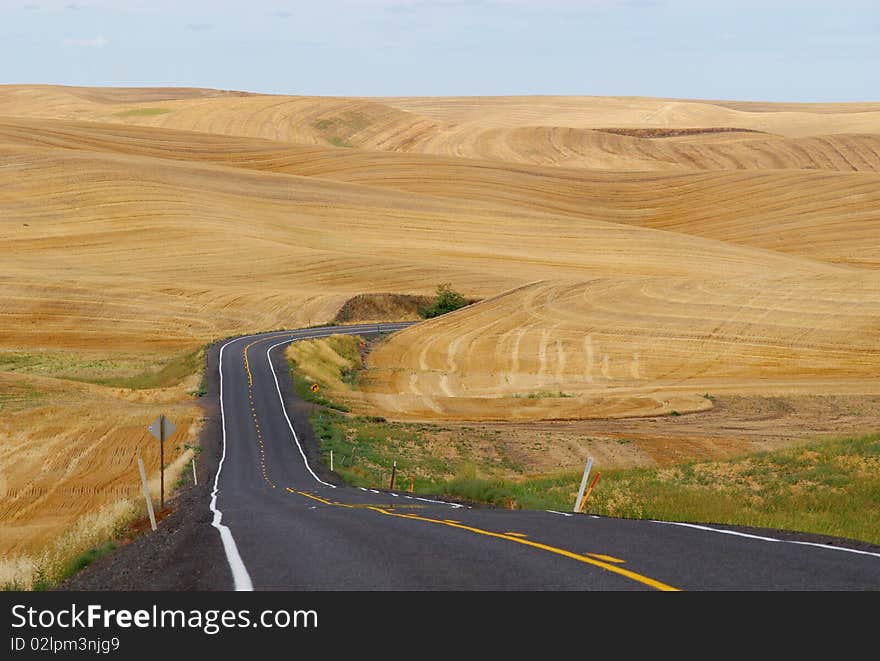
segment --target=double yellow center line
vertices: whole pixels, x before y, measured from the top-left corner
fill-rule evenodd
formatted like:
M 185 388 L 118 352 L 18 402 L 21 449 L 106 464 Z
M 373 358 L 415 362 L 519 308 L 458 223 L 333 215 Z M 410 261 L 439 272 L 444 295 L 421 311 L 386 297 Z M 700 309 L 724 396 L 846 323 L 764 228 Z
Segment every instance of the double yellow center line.
M 367 506 L 366 508 L 384 515 L 451 527 L 467 531 L 472 533 L 520 544 L 565 557 L 586 564 L 598 567 L 661 591 L 679 591 L 677 588 L 619 566 L 599 559 L 606 556 L 595 554 L 591 557 L 528 539 L 512 533 L 500 533 L 474 527 L 450 520 L 443 520 L 430 518 L 411 513 L 404 514 L 393 512 L 379 506 Z M 349 508 L 356 508 L 350 504 L 330 501 L 310 493 L 295 490 L 288 487 L 288 492 L 306 497 L 330 506 Z M 616 557 L 613 562 L 620 562 Z
M 261 473 L 264 481 L 274 489 L 276 485 L 268 475 L 266 463 L 265 448 L 261 430 L 255 407 L 253 395 L 253 378 L 249 363 L 248 353 L 248 349 L 258 342 L 262 341 L 267 338 L 261 338 L 245 346 L 243 351 L 244 359 L 244 364 L 248 379 L 248 387 L 249 405 L 251 409 L 259 448 Z

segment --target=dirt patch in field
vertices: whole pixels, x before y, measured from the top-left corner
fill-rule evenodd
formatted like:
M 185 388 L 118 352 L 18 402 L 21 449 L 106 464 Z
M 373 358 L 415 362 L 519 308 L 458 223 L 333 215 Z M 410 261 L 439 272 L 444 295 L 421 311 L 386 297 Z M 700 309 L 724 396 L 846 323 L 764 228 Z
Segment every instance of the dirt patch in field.
M 779 397 L 733 396 L 716 399 L 714 409 L 697 414 L 613 420 L 587 420 L 554 422 L 466 424 L 461 427 L 481 430 L 503 443 L 510 461 L 522 467 L 529 473 L 546 473 L 579 468 L 587 456 L 593 456 L 597 464 L 605 468 L 617 468 L 639 466 L 669 466 L 683 461 L 726 458 L 757 451 L 768 451 L 821 439 L 851 437 L 876 432 L 880 425 L 880 396 L 801 396 Z M 445 423 L 447 428 L 457 428 L 453 423 Z
M 708 127 L 704 128 L 598 128 L 594 130 L 619 135 L 643 138 L 662 138 L 709 134 L 718 133 L 742 133 L 765 134 L 765 132 L 751 129 L 732 127 Z

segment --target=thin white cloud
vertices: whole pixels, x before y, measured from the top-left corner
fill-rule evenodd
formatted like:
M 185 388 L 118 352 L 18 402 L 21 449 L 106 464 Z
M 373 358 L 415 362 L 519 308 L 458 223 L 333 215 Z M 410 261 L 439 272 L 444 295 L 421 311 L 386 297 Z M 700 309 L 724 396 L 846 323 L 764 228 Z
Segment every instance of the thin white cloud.
M 67 47 L 98 48 L 102 48 L 110 42 L 102 35 L 99 35 L 91 39 L 79 39 L 67 38 L 63 40 L 62 44 Z

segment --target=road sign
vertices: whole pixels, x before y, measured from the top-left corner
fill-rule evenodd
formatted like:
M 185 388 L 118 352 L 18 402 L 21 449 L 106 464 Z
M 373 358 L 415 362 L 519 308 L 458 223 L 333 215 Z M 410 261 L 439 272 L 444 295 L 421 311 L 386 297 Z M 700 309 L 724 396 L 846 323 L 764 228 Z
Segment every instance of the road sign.
M 173 435 L 176 429 L 175 425 L 163 415 L 161 415 L 148 427 L 148 431 L 158 440 L 163 441 L 172 435 Z M 164 418 L 164 437 L 162 431 L 162 421 Z
M 316 393 L 320 391 L 320 386 L 316 383 L 315 383 L 311 385 L 310 389 L 312 393 Z

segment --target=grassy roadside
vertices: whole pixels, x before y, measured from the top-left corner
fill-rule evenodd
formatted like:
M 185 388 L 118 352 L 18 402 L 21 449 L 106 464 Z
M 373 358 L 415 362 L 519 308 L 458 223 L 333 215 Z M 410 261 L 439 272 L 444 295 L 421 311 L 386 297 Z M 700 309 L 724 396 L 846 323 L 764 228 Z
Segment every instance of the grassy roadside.
M 330 451 L 333 451 L 335 472 L 352 485 L 359 486 L 389 488 L 393 462 L 397 462 L 395 488 L 423 493 L 455 495 L 453 485 L 469 480 L 498 478 L 508 475 L 518 475 L 522 470 L 505 455 L 503 446 L 494 434 L 475 428 L 454 429 L 425 424 L 392 422 L 380 417 L 362 416 L 348 416 L 333 410 L 319 410 L 311 414 L 310 421 L 318 439 L 325 463 L 329 464 Z
M 591 513 L 619 517 L 701 522 L 784 529 L 857 539 L 880 544 L 880 434 L 865 437 L 824 441 L 778 451 L 751 454 L 727 460 L 690 462 L 669 467 L 607 470 L 594 466 L 602 475 L 585 508 Z M 333 449 L 335 470 L 348 484 L 388 489 L 392 462 L 397 460 L 397 489 L 418 493 L 461 498 L 510 508 L 571 510 L 581 477 L 577 472 L 535 475 L 506 458 L 503 439 L 478 427 L 450 429 L 439 425 L 395 422 L 376 417 L 346 415 L 332 400 L 333 384 L 354 371 L 353 383 L 357 383 L 357 365 L 350 351 L 344 365 L 325 353 L 299 346 L 300 358 L 324 356 L 317 368 L 311 363 L 306 371 L 293 361 L 292 371 L 299 396 L 328 408 L 313 412 L 310 419 L 326 464 Z M 323 386 L 317 398 L 308 388 L 315 381 Z
M 115 356 L 107 354 L 91 354 L 61 351 L 24 352 L 20 351 L 0 350 L 0 371 L 24 373 L 90 383 L 110 387 L 137 389 L 163 388 L 175 385 L 200 370 L 203 366 L 206 346 L 169 356 L 162 356 L 160 365 L 156 366 L 157 356 Z M 204 381 L 198 390 L 204 391 Z
M 13 576 L 4 580 L 0 587 L 4 591 L 45 591 L 55 589 L 65 580 L 121 545 L 128 536 L 127 532 L 137 519 L 143 507 L 133 500 L 120 500 L 82 517 L 65 532 L 34 556 L 17 558 L 18 570 Z
M 0 591 L 44 591 L 56 589 L 66 580 L 94 562 L 131 541 L 136 537 L 149 529 L 143 497 L 138 497 L 109 503 L 100 509 L 82 517 L 38 554 L 34 556 L 14 559 L 20 566 L 14 577 L 5 579 L 0 585 Z M 166 513 L 174 508 L 174 493 L 192 484 L 191 459 L 201 451 L 200 447 L 186 445 L 184 451 L 166 465 Z M 164 517 L 159 513 L 158 492 L 159 475 L 150 476 L 149 485 L 158 517 Z
M 66 580 L 94 562 L 129 542 L 149 529 L 143 497 L 114 501 L 97 510 L 82 517 L 38 554 L 11 559 L 19 567 L 13 576 L 0 582 L 0 591 L 44 591 L 56 589 Z M 200 447 L 186 445 L 184 451 L 166 465 L 166 514 L 173 509 L 175 492 L 192 485 L 191 459 L 201 451 Z M 165 518 L 159 511 L 158 494 L 159 475 L 155 474 L 149 478 L 149 485 L 158 518 Z
M 0 590 L 50 590 L 92 563 L 130 540 L 143 529 L 145 506 L 142 497 L 121 497 L 102 504 L 95 504 L 93 509 L 62 527 L 40 547 L 11 554 L 0 553 Z M 204 348 L 175 355 L 158 366 L 152 366 L 143 358 L 117 357 L 63 352 L 26 353 L 6 351 L 0 352 L 0 371 L 48 376 L 71 381 L 82 381 L 127 388 L 165 388 L 196 381 L 197 375 L 201 374 L 201 382 L 188 392 L 188 396 L 199 397 L 206 392 Z M 199 446 L 188 443 L 183 434 L 178 444 L 166 444 L 166 496 L 193 482 L 190 461 L 200 450 Z M 12 404 L 19 411 L 49 396 L 27 384 L 0 384 L 0 412 L 5 413 Z M 159 487 L 158 466 L 150 466 L 150 487 L 157 508 Z M 114 427 L 126 425 L 131 411 L 107 418 Z M 57 406 L 79 407 L 86 405 L 72 399 Z M 179 388 L 174 395 L 184 404 L 187 397 Z M 130 479 L 139 480 L 135 468 Z M 197 416 L 195 430 L 201 425 Z
M 586 507 L 588 512 L 616 517 L 716 523 L 792 530 L 856 539 L 880 544 L 880 434 L 857 438 L 817 442 L 804 446 L 772 452 L 750 454 L 730 460 L 690 462 L 667 468 L 644 468 L 601 471 L 601 478 Z M 581 476 L 575 473 L 514 479 L 487 480 L 483 479 L 457 480 L 447 485 L 448 494 L 498 504 L 514 501 L 519 507 L 571 510 Z

